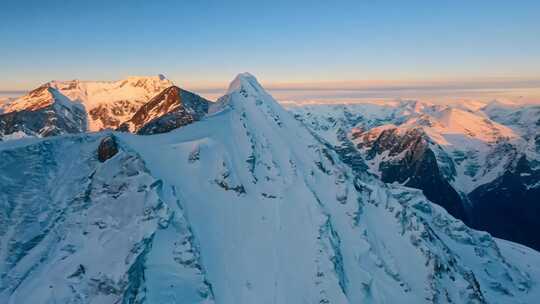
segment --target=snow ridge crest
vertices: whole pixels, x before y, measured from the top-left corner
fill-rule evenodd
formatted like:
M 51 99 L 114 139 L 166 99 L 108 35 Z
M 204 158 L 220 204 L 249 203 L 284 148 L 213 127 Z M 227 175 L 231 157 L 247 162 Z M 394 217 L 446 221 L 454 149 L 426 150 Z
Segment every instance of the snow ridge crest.
M 262 93 L 266 93 L 264 89 L 260 84 L 256 78 L 256 77 L 249 73 L 245 72 L 237 75 L 234 79 L 230 84 L 227 91 L 227 95 L 239 91 L 244 91 L 249 94 L 257 95 Z

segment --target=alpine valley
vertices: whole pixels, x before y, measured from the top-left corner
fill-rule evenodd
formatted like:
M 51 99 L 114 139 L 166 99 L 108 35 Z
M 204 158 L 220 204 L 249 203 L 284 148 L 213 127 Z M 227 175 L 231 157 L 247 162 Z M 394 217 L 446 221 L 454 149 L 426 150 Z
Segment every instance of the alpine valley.
M 164 77 L 134 77 L 112 82 L 67 81 L 47 83 L 22 97 L 2 101 L 0 109 L 0 303 L 472 303 L 537 303 L 540 298 L 540 220 L 540 107 L 525 108 L 501 103 L 465 103 L 447 106 L 407 101 L 362 103 L 351 105 L 303 105 L 284 108 L 248 72 L 235 77 L 224 96 L 213 102 L 178 87 Z

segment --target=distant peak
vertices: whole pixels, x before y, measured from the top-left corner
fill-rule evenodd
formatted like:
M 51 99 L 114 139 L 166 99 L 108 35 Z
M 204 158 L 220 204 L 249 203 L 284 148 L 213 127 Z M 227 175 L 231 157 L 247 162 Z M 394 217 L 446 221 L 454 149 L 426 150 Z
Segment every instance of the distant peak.
M 128 76 L 126 80 L 130 82 L 147 81 L 168 81 L 168 80 L 163 74 L 159 74 L 155 76 Z
M 503 107 L 501 108 L 510 107 L 517 107 L 521 105 L 518 102 L 512 101 L 508 99 L 494 99 L 486 104 L 485 107 L 486 109 L 492 108 Z
M 166 97 L 168 95 L 172 93 L 173 94 L 178 94 L 183 91 L 182 89 L 175 85 L 171 85 L 163 90 L 158 94 L 151 99 L 162 99 Z
M 181 88 L 175 85 L 172 85 L 168 87 L 163 91 L 180 91 L 181 89 Z
M 243 90 L 254 94 L 261 93 L 265 92 L 263 88 L 258 81 L 255 76 L 247 72 L 245 72 L 237 75 L 232 82 L 231 82 L 227 91 L 227 95 L 236 91 Z

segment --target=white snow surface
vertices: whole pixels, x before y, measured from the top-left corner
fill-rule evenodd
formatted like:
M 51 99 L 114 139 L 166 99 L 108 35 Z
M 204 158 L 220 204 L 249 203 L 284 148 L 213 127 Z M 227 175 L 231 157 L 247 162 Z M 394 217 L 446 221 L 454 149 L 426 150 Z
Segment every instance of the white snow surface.
M 384 184 L 370 175 L 356 174 L 267 93 L 252 75 L 243 73 L 233 81 L 226 95 L 219 100 L 209 117 L 169 133 L 150 136 L 114 133 L 121 152 L 103 163 L 97 162 L 95 154 L 102 133 L 0 143 L 1 166 L 0 185 L 11 190 L 0 193 L 1 221 L 0 245 L 0 303 L 317 303 L 534 303 L 540 296 L 540 254 L 523 246 L 495 239 L 485 233 L 472 230 L 430 202 L 417 190 Z

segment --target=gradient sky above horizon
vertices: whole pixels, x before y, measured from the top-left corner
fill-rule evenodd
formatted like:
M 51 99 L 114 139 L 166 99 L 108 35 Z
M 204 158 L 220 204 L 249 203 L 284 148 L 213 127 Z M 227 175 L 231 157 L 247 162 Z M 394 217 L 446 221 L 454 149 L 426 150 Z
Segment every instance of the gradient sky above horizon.
M 54 1 L 3 0 L 0 5 L 0 91 L 27 90 L 52 79 L 114 80 L 130 75 L 151 75 L 162 73 L 180 86 L 211 90 L 225 86 L 238 72 L 248 71 L 256 75 L 263 83 L 281 87 L 309 84 L 329 88 L 345 83 L 383 81 L 390 83 L 414 83 L 421 86 L 428 82 L 489 83 L 488 88 L 509 81 L 514 91 L 517 83 L 527 83 L 518 94 L 528 91 L 539 93 L 540 74 L 540 1 L 335 1 Z

